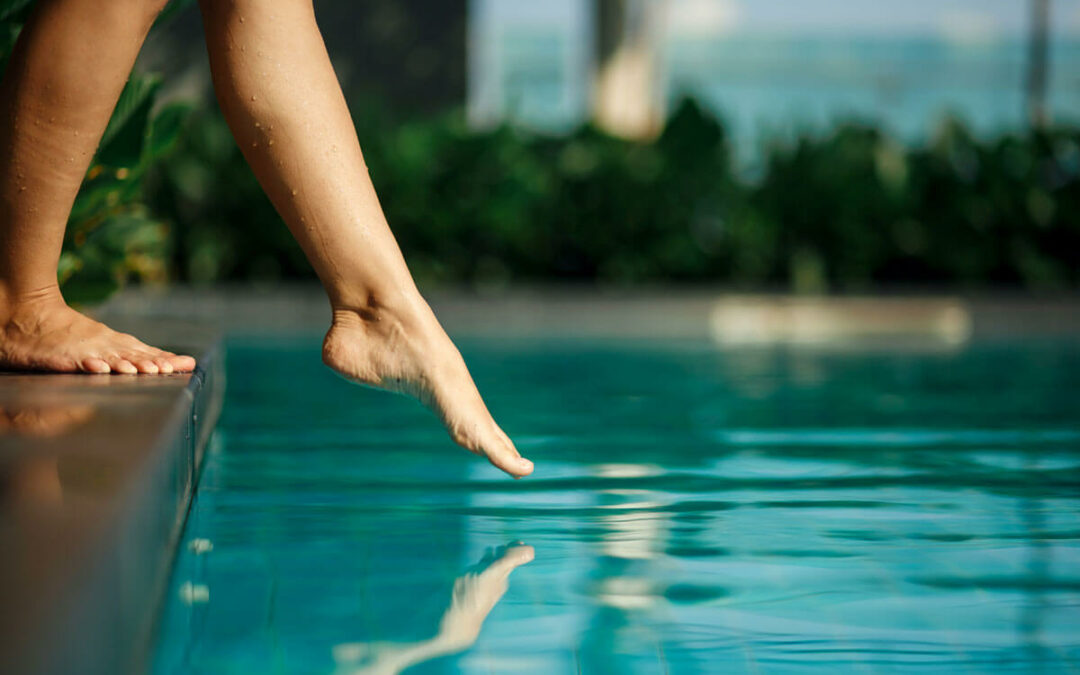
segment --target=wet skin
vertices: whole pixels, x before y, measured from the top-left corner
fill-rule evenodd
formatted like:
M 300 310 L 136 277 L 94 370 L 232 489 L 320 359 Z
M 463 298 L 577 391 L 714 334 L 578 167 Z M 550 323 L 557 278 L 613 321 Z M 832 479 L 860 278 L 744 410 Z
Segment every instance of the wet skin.
M 200 3 L 216 94 L 233 134 L 259 181 L 307 255 L 326 290 L 334 318 L 323 345 L 323 362 L 349 380 L 414 396 L 438 414 L 453 440 L 516 478 L 534 469 L 491 417 L 459 353 L 416 288 L 374 192 L 349 112 L 316 24 L 311 0 L 204 0 Z M 40 3 L 20 38 L 0 89 L 0 368 L 65 372 L 164 373 L 192 371 L 195 359 L 160 350 L 90 319 L 65 305 L 55 277 L 66 220 L 79 186 L 140 47 L 164 0 L 54 0 Z

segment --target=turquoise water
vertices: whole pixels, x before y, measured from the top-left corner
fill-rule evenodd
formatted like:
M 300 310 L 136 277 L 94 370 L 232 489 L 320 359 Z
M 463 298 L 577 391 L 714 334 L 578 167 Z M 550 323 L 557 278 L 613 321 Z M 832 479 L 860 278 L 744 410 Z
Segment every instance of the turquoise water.
M 721 350 L 694 344 L 471 343 L 463 350 L 495 414 L 538 468 L 533 477 L 516 482 L 451 445 L 428 413 L 407 399 L 348 385 L 320 366 L 317 340 L 233 341 L 228 347 L 228 399 L 188 522 L 167 603 L 155 668 L 158 673 L 329 673 L 378 672 L 473 673 L 1076 672 L 1080 662 L 1080 347 L 1061 343 L 1001 344 L 946 351 Z

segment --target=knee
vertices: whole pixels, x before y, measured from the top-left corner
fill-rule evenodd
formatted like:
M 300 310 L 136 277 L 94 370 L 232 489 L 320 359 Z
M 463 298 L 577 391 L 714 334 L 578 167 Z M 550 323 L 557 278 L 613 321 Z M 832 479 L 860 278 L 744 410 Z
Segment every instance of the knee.
M 110 4 L 113 11 L 120 15 L 125 20 L 142 28 L 148 29 L 168 4 L 170 0 L 114 0 Z

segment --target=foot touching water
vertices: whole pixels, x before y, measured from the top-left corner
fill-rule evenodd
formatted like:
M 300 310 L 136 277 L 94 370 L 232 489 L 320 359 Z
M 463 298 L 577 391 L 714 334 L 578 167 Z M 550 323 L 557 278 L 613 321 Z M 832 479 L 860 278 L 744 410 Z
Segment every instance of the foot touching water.
M 345 100 L 309 3 L 268 3 L 257 0 L 200 3 L 214 86 L 221 110 L 257 179 L 307 256 L 335 306 L 334 321 L 324 343 L 324 362 L 352 381 L 411 394 L 433 409 L 459 444 L 517 478 L 534 469 L 492 419 L 462 359 L 419 294 L 380 205 Z M 194 359 L 159 350 L 96 322 L 67 307 L 54 283 L 71 208 L 143 41 L 165 0 L 154 0 L 137 12 L 89 0 L 65 0 L 36 10 L 44 19 L 28 21 L 0 84 L 0 344 L 0 368 L 72 372 L 158 373 L 192 370 Z M 96 48 L 92 82 L 84 77 L 86 35 L 91 35 Z
M 115 331 L 67 306 L 57 293 L 0 308 L 0 369 L 63 372 L 146 374 L 185 372 L 195 369 L 195 361 L 192 357 L 179 355 L 149 346 L 130 335 Z
M 532 473 L 533 463 L 519 454 L 512 442 L 493 419 L 479 393 L 460 354 L 425 303 L 420 300 L 406 304 L 408 308 L 396 310 L 371 302 L 364 308 L 335 308 L 332 325 L 323 342 L 323 361 L 330 367 L 351 381 L 414 396 L 439 415 L 453 440 L 469 451 L 486 457 L 492 464 L 516 478 Z

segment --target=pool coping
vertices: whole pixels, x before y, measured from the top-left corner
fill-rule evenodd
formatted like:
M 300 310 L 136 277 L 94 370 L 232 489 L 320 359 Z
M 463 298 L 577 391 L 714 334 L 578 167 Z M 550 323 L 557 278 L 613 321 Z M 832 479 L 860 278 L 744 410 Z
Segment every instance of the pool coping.
M 101 376 L 6 374 L 0 377 L 0 407 L 9 422 L 27 416 L 48 422 L 52 411 L 90 410 L 89 417 L 68 430 L 22 433 L 11 424 L 0 432 L 0 458 L 3 462 L 0 521 L 7 551 L 0 562 L 0 595 L 6 608 L 0 617 L 0 672 L 113 674 L 146 671 L 150 664 L 156 626 L 203 457 L 221 410 L 225 386 L 224 349 L 218 336 L 187 352 L 197 354 L 198 367 L 189 375 L 155 376 Z M 26 498 L 20 483 L 25 467 L 51 461 L 60 499 Z M 151 325 L 142 334 L 156 332 Z
M 1016 340 L 1075 338 L 1080 336 L 1080 293 L 1030 294 L 1015 292 L 906 292 L 825 296 L 741 292 L 733 289 L 702 287 L 655 287 L 628 289 L 567 286 L 514 286 L 502 289 L 433 288 L 423 293 L 448 333 L 456 339 L 528 340 L 540 337 L 579 341 L 692 341 L 726 347 L 764 347 L 791 346 L 828 349 L 951 350 L 967 344 Z M 116 294 L 103 309 L 108 313 L 165 320 L 196 317 L 234 335 L 317 333 L 328 325 L 331 312 L 324 293 L 316 284 L 293 283 L 265 286 L 237 284 L 205 287 L 131 288 Z

